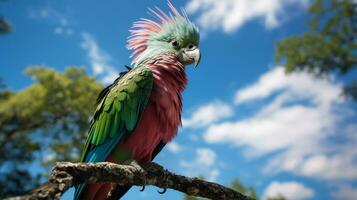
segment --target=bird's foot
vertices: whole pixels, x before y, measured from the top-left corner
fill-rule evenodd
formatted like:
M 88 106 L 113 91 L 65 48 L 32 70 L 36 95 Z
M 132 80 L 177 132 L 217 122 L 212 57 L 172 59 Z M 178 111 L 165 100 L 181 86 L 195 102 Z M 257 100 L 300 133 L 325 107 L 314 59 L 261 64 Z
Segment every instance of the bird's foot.
M 140 192 L 143 192 L 145 190 L 145 186 L 144 184 L 140 190 Z
M 140 166 L 136 160 L 132 159 L 129 159 L 122 162 L 122 164 L 126 165 L 130 165 L 135 167 L 136 166 Z
M 162 191 L 158 191 L 159 194 L 163 194 L 167 191 L 168 183 L 168 171 L 166 168 L 164 171 L 163 177 L 164 176 L 163 180 L 164 184 L 163 190 Z
M 160 194 L 164 194 L 167 190 L 167 188 L 165 186 L 162 191 L 156 191 Z
M 141 166 L 136 160 L 127 160 L 123 162 L 124 165 L 128 165 L 132 166 L 135 170 L 136 171 L 142 173 L 140 174 L 144 174 L 146 173 L 145 171 Z
M 140 181 L 141 180 L 143 184 L 142 183 L 142 188 L 140 190 L 142 193 L 145 189 L 146 181 L 146 172 L 139 164 L 136 160 L 128 160 L 123 163 L 123 164 L 132 166 L 133 168 L 134 166 L 135 171 L 139 172 L 140 177 Z

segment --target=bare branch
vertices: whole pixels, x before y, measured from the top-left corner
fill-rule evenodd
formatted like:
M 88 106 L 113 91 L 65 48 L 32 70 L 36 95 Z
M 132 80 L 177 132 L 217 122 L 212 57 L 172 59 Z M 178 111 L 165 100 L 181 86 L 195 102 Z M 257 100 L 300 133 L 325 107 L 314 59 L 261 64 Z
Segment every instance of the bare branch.
M 110 182 L 120 185 L 134 185 L 138 186 L 151 185 L 163 188 L 168 188 L 183 192 L 189 195 L 203 197 L 211 199 L 226 199 L 247 200 L 252 199 L 231 189 L 215 183 L 209 182 L 196 178 L 191 178 L 175 174 L 166 170 L 161 166 L 155 163 L 148 163 L 141 165 L 134 163 L 127 165 L 120 165 L 108 162 L 94 163 L 80 163 L 58 162 L 52 171 L 50 178 L 48 182 L 35 189 L 23 196 L 7 198 L 7 200 L 59 199 L 65 191 L 76 184 L 85 183 L 89 184 L 93 183 Z

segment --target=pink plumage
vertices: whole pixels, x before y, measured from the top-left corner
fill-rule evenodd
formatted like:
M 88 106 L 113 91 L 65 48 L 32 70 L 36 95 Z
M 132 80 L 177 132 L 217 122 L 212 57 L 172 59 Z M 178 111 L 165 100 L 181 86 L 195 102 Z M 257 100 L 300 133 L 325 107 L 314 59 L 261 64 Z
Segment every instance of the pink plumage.
M 184 89 L 187 83 L 186 74 L 183 65 L 177 61 L 177 58 L 173 56 L 165 56 L 165 55 L 147 63 L 150 67 L 152 71 L 154 79 L 152 94 L 147 106 L 144 111 L 141 119 L 132 135 L 127 141 L 119 143 L 119 146 L 132 150 L 133 158 L 143 162 L 147 162 L 152 160 L 152 153 L 157 145 L 158 145 L 162 139 L 165 143 L 171 140 L 176 135 L 181 122 L 180 115 L 182 108 L 182 100 L 181 93 Z

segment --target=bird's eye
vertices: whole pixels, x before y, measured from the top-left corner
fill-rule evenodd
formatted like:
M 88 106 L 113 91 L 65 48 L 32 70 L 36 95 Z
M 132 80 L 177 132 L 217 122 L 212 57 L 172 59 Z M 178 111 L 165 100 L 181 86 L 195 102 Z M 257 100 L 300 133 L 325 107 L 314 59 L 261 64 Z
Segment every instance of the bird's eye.
M 180 44 L 175 40 L 171 42 L 171 43 L 173 47 L 176 47 Z
M 190 44 L 186 47 L 191 50 L 194 48 L 194 45 L 192 44 Z

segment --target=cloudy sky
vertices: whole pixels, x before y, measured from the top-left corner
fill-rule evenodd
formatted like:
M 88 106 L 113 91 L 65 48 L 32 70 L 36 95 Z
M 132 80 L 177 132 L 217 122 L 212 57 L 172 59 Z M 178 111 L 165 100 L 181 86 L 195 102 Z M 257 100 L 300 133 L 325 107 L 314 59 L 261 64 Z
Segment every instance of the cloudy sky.
M 274 196 L 281 193 L 291 200 L 317 199 L 342 199 L 351 200 L 357 198 L 357 123 L 356 104 L 340 97 L 343 80 L 337 77 L 329 77 L 323 80 L 315 78 L 303 72 L 286 76 L 281 66 L 273 60 L 275 43 L 284 37 L 300 34 L 306 30 L 307 9 L 310 0 L 195 0 L 181 1 L 175 0 L 175 5 L 186 9 L 190 17 L 200 28 L 202 37 L 200 47 L 203 55 L 200 67 L 196 70 L 188 68 L 189 84 L 184 94 L 183 126 L 178 135 L 155 160 L 172 171 L 189 176 L 201 175 L 210 180 L 226 185 L 234 178 L 238 177 L 242 182 L 255 188 L 261 197 Z M 0 37 L 0 76 L 11 89 L 19 90 L 32 83 L 31 78 L 23 76 L 23 70 L 30 65 L 46 65 L 62 70 L 69 66 L 85 66 L 90 74 L 104 84 L 109 84 L 124 67 L 130 63 L 129 52 L 125 47 L 128 30 L 133 22 L 142 17 L 148 17 L 147 8 L 157 5 L 167 11 L 166 0 L 146 1 L 132 0 L 127 2 L 110 0 L 102 4 L 92 0 L 30 1 L 13 0 L 0 2 L 0 13 L 7 17 L 15 26 L 13 33 Z M 156 193 L 157 188 L 151 187 L 140 193 L 138 188 L 133 188 L 125 199 L 137 199 L 138 195 L 143 199 L 182 199 L 182 194 L 171 190 L 163 195 Z M 62 199 L 70 199 L 73 191 L 69 191 Z

